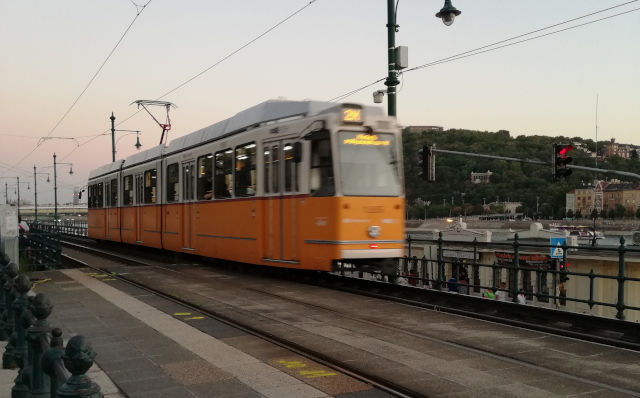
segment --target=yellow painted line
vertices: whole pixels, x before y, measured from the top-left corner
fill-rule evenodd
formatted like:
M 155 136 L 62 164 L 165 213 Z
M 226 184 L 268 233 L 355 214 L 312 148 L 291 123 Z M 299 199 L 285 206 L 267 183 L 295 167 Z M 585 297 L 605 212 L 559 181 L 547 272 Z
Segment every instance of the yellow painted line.
M 204 319 L 204 317 L 202 316 L 193 316 L 195 317 L 184 318 L 184 320 L 195 320 Z
M 104 281 L 109 281 L 116 280 L 118 279 L 112 278 L 107 278 L 105 279 L 101 279 Z
M 172 315 L 177 316 L 182 316 L 191 315 L 191 313 L 187 312 L 178 312 L 180 313 L 175 313 Z
M 333 372 L 325 370 L 301 370 L 297 372 L 301 376 L 308 379 L 315 378 L 332 376 L 336 376 L 338 374 Z M 306 368 L 308 365 L 305 363 L 300 361 L 296 361 L 278 360 L 277 362 L 283 365 L 287 368 Z
M 39 284 L 45 283 L 51 281 L 51 279 L 49 278 L 45 278 L 47 279 L 44 279 L 33 282 L 33 284 L 32 284 L 34 287 Z
M 283 364 L 285 367 L 290 368 L 300 368 L 308 366 L 302 362 L 298 361 L 291 361 L 279 360 L 278 363 Z
M 337 375 L 336 373 L 323 370 L 320 370 L 316 371 L 301 371 L 298 373 L 306 378 L 313 378 L 322 377 L 333 376 Z

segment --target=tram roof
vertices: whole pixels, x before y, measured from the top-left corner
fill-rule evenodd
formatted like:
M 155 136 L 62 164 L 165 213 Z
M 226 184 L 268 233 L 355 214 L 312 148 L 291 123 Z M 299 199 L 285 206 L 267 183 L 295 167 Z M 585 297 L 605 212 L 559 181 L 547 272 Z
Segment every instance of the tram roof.
M 333 107 L 339 106 L 339 104 L 329 102 L 311 101 L 269 100 L 244 110 L 229 118 L 171 141 L 166 153 L 168 154 L 181 151 L 186 148 L 217 139 L 240 132 L 252 127 L 256 127 L 262 124 L 296 116 L 307 116 L 314 115 Z
M 341 107 L 342 104 L 332 102 L 312 101 L 268 100 L 244 110 L 231 117 L 194 132 L 172 140 L 168 146 L 161 145 L 132 155 L 123 160 L 119 160 L 92 170 L 89 174 L 89 179 L 110 173 L 119 169 L 121 164 L 126 167 L 145 162 L 161 155 L 175 153 L 197 145 L 241 132 L 252 127 L 257 127 L 263 124 L 297 116 L 311 116 L 323 113 L 333 108 Z M 383 114 L 382 109 L 377 107 L 365 107 L 370 114 Z

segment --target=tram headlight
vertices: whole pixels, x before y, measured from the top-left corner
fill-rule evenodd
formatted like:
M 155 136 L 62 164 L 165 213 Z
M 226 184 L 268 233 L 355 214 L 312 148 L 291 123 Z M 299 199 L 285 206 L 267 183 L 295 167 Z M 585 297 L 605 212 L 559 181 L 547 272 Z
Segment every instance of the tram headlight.
M 376 238 L 380 235 L 381 229 L 379 226 L 377 226 L 373 225 L 375 226 L 370 226 L 368 229 L 368 233 L 371 238 Z

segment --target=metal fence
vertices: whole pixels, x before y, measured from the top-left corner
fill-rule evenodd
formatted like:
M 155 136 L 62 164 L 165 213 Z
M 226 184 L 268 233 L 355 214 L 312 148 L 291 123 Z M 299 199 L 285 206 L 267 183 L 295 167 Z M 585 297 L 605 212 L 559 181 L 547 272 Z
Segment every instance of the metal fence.
M 387 277 L 393 282 L 454 293 L 481 296 L 580 312 L 593 313 L 592 309 L 605 308 L 614 312 L 600 311 L 593 315 L 612 316 L 621 319 L 640 320 L 640 249 L 628 247 L 622 237 L 617 248 L 603 247 L 567 246 L 566 241 L 562 247 L 561 258 L 550 258 L 551 245 L 519 239 L 517 233 L 513 241 L 489 243 L 474 241 L 444 241 L 440 232 L 438 239 L 415 238 L 409 235 L 406 240 L 407 256 L 400 261 L 397 275 Z M 41 233 L 35 246 L 40 253 L 37 266 L 47 267 L 53 264 L 59 264 L 59 234 L 86 237 L 88 229 L 86 220 L 64 220 L 56 225 L 52 222 L 39 222 L 35 229 Z M 353 274 L 354 266 L 342 262 L 340 272 Z M 380 275 L 358 273 L 364 277 L 384 278 Z M 626 266 L 630 256 L 634 259 L 632 267 Z M 628 311 L 634 311 L 629 318 Z
M 640 250 L 627 247 L 622 237 L 618 248 L 568 246 L 565 241 L 560 250 L 552 245 L 519 240 L 517 233 L 512 242 L 498 243 L 468 242 L 444 241 L 440 232 L 438 240 L 407 238 L 408 256 L 401 262 L 399 274 L 404 277 L 408 284 L 459 293 L 481 295 L 519 302 L 524 299 L 534 304 L 559 308 L 571 306 L 574 311 L 586 312 L 586 306 L 590 309 L 599 306 L 615 309 L 615 318 L 625 319 L 627 310 L 636 311 L 632 317 L 637 320 L 640 315 L 639 297 L 636 292 L 640 291 L 640 262 L 635 261 L 632 268 L 626 267 L 630 256 L 635 258 L 640 254 Z M 423 255 L 422 259 L 412 255 L 417 245 L 435 248 L 435 255 Z M 562 257 L 555 259 L 550 256 L 554 251 Z
M 29 232 L 20 238 L 20 266 L 21 270 L 29 272 L 30 271 L 59 268 L 61 264 L 61 253 L 60 234 L 53 225 L 49 225 L 38 223 L 31 223 L 29 226 Z

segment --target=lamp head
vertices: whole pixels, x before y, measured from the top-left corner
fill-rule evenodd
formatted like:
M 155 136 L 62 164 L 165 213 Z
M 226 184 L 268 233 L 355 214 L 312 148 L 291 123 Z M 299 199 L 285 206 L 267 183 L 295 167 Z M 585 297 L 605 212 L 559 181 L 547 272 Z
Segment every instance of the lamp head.
M 135 146 L 138 151 L 142 145 L 140 142 L 139 137 L 138 135 L 137 137 L 136 144 L 133 146 Z
M 441 18 L 443 22 L 446 26 L 450 26 L 454 21 L 455 17 L 461 14 L 461 11 L 457 10 L 451 3 L 451 0 L 445 0 L 445 3 L 443 7 L 436 15 L 437 18 Z
M 73 173 L 73 171 L 72 166 L 70 166 L 69 173 L 71 176 Z

